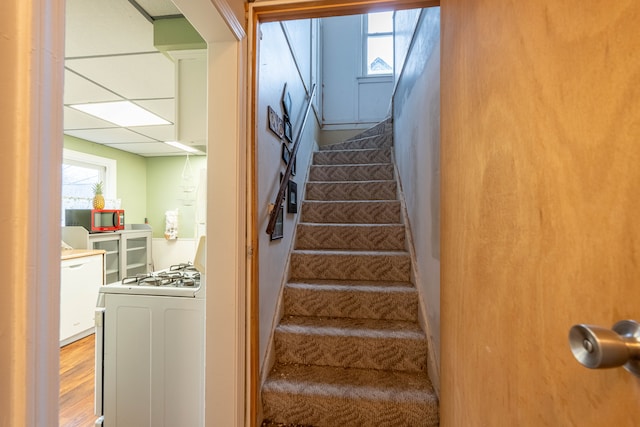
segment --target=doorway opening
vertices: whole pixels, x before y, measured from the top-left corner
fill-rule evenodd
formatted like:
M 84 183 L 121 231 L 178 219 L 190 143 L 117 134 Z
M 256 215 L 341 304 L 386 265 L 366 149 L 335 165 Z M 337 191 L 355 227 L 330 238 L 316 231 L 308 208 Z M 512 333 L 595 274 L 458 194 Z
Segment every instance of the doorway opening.
M 292 75 L 301 80 L 297 94 L 294 98 L 300 107 L 315 78 L 321 80 L 323 76 L 314 75 L 313 66 L 308 70 L 301 68 L 276 82 L 277 78 L 267 84 L 261 74 L 261 67 L 269 61 L 264 60 L 261 44 L 267 37 L 281 37 L 262 24 L 275 24 L 275 31 L 285 34 L 283 40 L 287 39 L 287 33 L 294 33 L 295 20 L 330 17 L 339 17 L 383 10 L 401 10 L 439 6 L 438 2 L 411 2 L 406 4 L 367 4 L 345 7 L 339 5 L 309 6 L 294 5 L 264 6 L 254 3 L 250 4 L 249 46 L 253 49 L 250 55 L 254 75 L 249 79 L 250 97 L 252 108 L 249 113 L 253 125 L 249 127 L 250 132 L 249 182 L 257 183 L 258 188 L 253 191 L 251 232 L 254 261 L 252 265 L 250 295 L 260 295 L 260 301 L 250 297 L 252 318 L 250 373 L 250 380 L 252 421 L 254 425 L 260 413 L 259 389 L 266 370 L 272 324 L 278 310 L 279 286 L 285 273 L 281 271 L 274 272 L 272 260 L 285 259 L 286 251 L 279 248 L 265 235 L 262 221 L 266 216 L 263 211 L 270 202 L 271 193 L 266 195 L 258 189 L 261 182 L 277 182 L 277 171 L 280 159 L 274 159 L 274 165 L 264 166 L 269 154 L 263 152 L 266 145 L 271 144 L 271 151 L 277 150 L 276 144 L 270 143 L 264 119 L 268 106 L 279 106 L 282 84 L 286 80 L 287 88 L 291 88 Z M 321 124 L 326 110 L 323 105 L 326 99 L 323 95 L 315 113 L 317 121 Z M 280 49 L 293 51 L 292 57 L 300 53 L 288 40 Z M 274 282 L 278 285 L 273 289 L 266 289 L 262 284 Z M 430 192 L 437 186 L 437 181 L 430 180 Z M 438 152 L 430 147 L 428 155 L 432 156 Z M 438 100 L 439 90 L 429 101 Z M 284 60 L 279 66 L 285 70 L 287 66 Z M 430 257 L 439 257 L 439 250 Z M 265 274 L 274 276 L 266 281 Z M 273 170 L 264 173 L 270 166 Z M 318 133 L 316 142 L 321 141 Z M 289 236 L 292 231 L 289 224 Z M 431 232 L 438 227 L 434 225 Z M 424 176 L 417 175 L 421 180 Z M 269 91 L 266 87 L 274 89 Z

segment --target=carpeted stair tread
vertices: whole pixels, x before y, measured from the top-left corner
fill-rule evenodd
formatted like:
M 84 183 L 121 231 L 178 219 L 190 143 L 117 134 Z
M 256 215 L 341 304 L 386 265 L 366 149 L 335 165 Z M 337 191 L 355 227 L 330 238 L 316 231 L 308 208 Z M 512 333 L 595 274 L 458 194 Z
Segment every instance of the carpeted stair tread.
M 294 285 L 305 285 L 328 286 L 347 286 L 369 288 L 375 288 L 380 287 L 394 289 L 401 289 L 399 290 L 410 288 L 415 290 L 414 285 L 408 281 L 391 281 L 369 280 L 333 280 L 313 279 L 311 280 L 305 280 L 289 281 L 289 284 Z
M 305 200 L 395 200 L 397 197 L 397 188 L 395 180 L 386 180 L 384 181 L 341 181 L 319 182 L 308 182 L 306 185 Z
M 385 163 L 391 162 L 391 152 L 389 148 L 379 149 L 376 148 L 372 149 L 335 150 L 318 151 L 313 153 L 313 165 L 337 165 L 360 164 Z
M 290 276 L 293 280 L 298 279 L 321 279 L 410 281 L 410 257 L 408 252 L 396 251 L 332 251 L 294 250 L 291 254 L 291 263 Z
M 312 201 L 304 200 L 301 205 L 301 221 L 309 223 L 366 223 L 370 224 L 393 223 L 401 223 L 400 201 L 396 200 L 380 201 Z
M 405 227 L 401 224 L 333 224 L 299 223 L 297 227 L 295 249 L 317 249 L 384 250 L 405 250 Z
M 411 257 L 406 246 L 406 228 L 403 222 L 393 159 L 393 125 L 390 118 L 345 141 L 321 148 L 313 156 L 301 203 L 294 245 L 290 253 L 288 279 L 282 294 L 282 317 L 273 333 L 273 359 L 275 364 L 262 388 L 264 426 L 292 427 L 379 426 L 391 427 L 438 426 L 438 400 L 427 375 L 428 340 L 419 323 L 419 306 L 418 291 L 412 283 Z
M 279 364 L 274 367 L 263 388 L 264 412 L 267 419 L 322 427 L 381 426 L 389 427 L 438 426 L 438 401 L 427 375 L 423 373 L 384 371 L 316 366 L 284 365 Z
M 350 149 L 360 149 L 383 148 L 392 146 L 392 136 L 388 134 L 355 137 L 346 141 L 334 144 L 324 146 L 319 149 L 322 151 L 326 151 Z
M 348 165 L 312 165 L 309 174 L 309 182 L 320 181 L 360 181 L 383 180 L 389 180 L 394 179 L 394 169 L 392 163 L 376 163 L 372 164 Z
M 417 291 L 411 283 L 394 282 L 354 281 L 316 281 L 312 283 L 303 283 L 295 282 L 286 284 L 283 295 L 285 315 L 333 317 L 344 317 L 417 321 L 418 317 Z
M 277 329 L 286 330 L 293 333 L 306 333 L 310 335 L 325 335 L 359 337 L 388 338 L 397 338 L 421 340 L 426 337 L 416 322 L 397 320 L 354 318 L 340 318 L 309 316 L 285 316 L 281 320 Z
M 382 370 L 413 371 L 426 371 L 427 355 L 427 346 L 426 337 L 416 322 L 393 320 L 347 318 L 330 318 L 295 316 L 285 316 L 280 322 L 275 331 L 275 345 L 277 362 L 284 363 L 347 367 Z

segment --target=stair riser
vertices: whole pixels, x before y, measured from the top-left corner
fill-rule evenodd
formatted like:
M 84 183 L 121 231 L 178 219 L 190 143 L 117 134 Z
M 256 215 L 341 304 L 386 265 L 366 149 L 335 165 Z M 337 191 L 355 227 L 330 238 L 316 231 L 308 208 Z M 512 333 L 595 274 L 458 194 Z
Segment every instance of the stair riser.
M 310 316 L 341 318 L 355 318 L 418 321 L 418 309 L 417 292 L 413 291 L 391 292 L 366 290 L 368 291 L 358 290 L 359 287 L 345 287 L 339 290 L 333 289 L 322 289 L 327 287 L 319 286 L 315 289 L 311 288 L 301 288 L 286 286 L 284 290 L 284 303 L 285 315 Z
M 390 180 L 394 179 L 394 172 L 392 164 L 376 164 L 372 165 L 357 165 L 353 166 L 341 165 L 313 165 L 310 170 L 309 181 L 360 181 L 383 180 Z
M 389 149 L 375 149 L 377 150 L 335 151 L 319 151 L 314 153 L 312 163 L 315 165 L 337 165 L 360 164 L 385 163 L 391 162 L 391 153 Z
M 355 336 L 338 336 L 283 332 L 281 327 L 277 327 L 275 335 L 275 345 L 278 363 L 290 363 L 339 367 L 420 372 L 426 370 L 427 348 L 425 340 L 394 338 L 379 338 Z
M 346 183 L 340 182 L 335 182 L 321 183 L 311 182 L 307 183 L 305 195 L 305 200 L 333 200 L 337 201 L 346 200 L 395 200 L 397 196 L 396 193 L 396 185 L 395 181 L 372 181 L 368 182 L 350 182 Z
M 391 226 L 344 226 L 299 224 L 297 228 L 295 249 L 333 249 L 364 250 L 405 250 L 405 230 L 403 225 Z
M 341 143 L 334 144 L 321 147 L 320 150 L 324 151 L 358 149 L 373 149 L 386 147 L 390 147 L 392 144 L 392 136 L 387 134 L 385 135 L 378 135 L 367 137 L 361 137 L 357 139 Z
M 354 224 L 358 223 L 381 224 L 401 223 L 400 206 L 400 201 L 378 202 L 367 203 L 365 202 L 326 203 L 316 202 L 307 202 L 303 201 L 301 211 L 301 221 L 311 223 L 346 223 Z
M 291 394 L 272 391 L 263 391 L 263 409 L 265 419 L 292 425 L 301 425 L 319 427 L 360 427 L 367 426 L 402 427 L 435 427 L 439 425 L 437 414 L 434 410 L 433 405 L 426 405 L 419 402 L 370 399 L 354 399 L 347 397 L 328 395 Z
M 292 253 L 291 258 L 291 265 L 290 278 L 295 279 L 373 280 L 405 282 L 410 281 L 410 259 L 408 255 L 371 255 L 327 254 L 310 254 Z

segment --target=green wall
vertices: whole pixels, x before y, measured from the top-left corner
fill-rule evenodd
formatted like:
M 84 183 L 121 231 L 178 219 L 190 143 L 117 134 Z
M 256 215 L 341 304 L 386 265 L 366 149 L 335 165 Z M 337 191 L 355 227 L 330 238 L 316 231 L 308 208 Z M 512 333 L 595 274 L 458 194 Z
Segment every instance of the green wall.
M 117 198 L 121 199 L 121 208 L 125 210 L 125 219 L 126 223 L 143 223 L 147 210 L 147 172 L 146 159 L 141 156 L 112 148 L 104 145 L 65 135 L 64 138 L 64 148 L 116 160 L 117 164 Z
M 187 207 L 183 201 L 187 195 L 194 199 L 197 193 L 184 193 L 182 175 L 187 156 L 176 156 L 174 157 L 155 157 L 147 158 L 147 179 L 149 183 L 147 190 L 147 217 L 152 228 L 154 237 L 163 237 L 165 228 L 165 212 L 177 208 L 179 212 L 178 221 L 178 237 L 191 238 L 195 237 L 195 228 L 196 208 L 195 203 Z M 190 156 L 189 158 L 196 188 L 198 184 L 201 170 L 206 168 L 206 156 Z
M 153 230 L 153 237 L 163 238 L 165 229 L 165 211 L 178 209 L 179 213 L 178 237 L 191 238 L 195 237 L 196 208 L 195 203 L 190 206 L 185 206 L 182 175 L 187 156 L 158 157 L 144 157 L 81 139 L 64 135 L 64 148 L 116 160 L 117 164 L 117 198 L 121 199 L 121 207 L 125 210 L 126 222 L 130 224 L 142 223 L 147 219 Z M 193 172 L 194 182 L 197 188 L 201 169 L 206 169 L 206 156 L 190 156 L 189 161 Z M 189 195 L 195 199 L 195 191 Z

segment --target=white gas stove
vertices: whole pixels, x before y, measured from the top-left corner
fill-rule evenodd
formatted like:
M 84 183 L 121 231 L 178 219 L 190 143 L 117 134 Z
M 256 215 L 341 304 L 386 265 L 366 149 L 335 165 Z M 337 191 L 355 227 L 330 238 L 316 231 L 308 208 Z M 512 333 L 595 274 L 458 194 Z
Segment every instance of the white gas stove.
M 167 269 L 147 274 L 141 274 L 134 276 L 124 278 L 121 282 L 103 286 L 99 289 L 101 293 L 111 293 L 141 295 L 172 296 L 179 297 L 190 297 L 195 298 L 204 296 L 204 287 L 201 278 L 201 274 L 192 263 L 183 263 L 174 265 Z
M 176 265 L 153 273 L 124 278 L 121 282 L 101 287 L 96 312 L 96 404 L 97 426 L 119 427 L 192 426 L 204 426 L 204 315 L 205 307 L 204 238 L 201 238 L 194 262 Z

